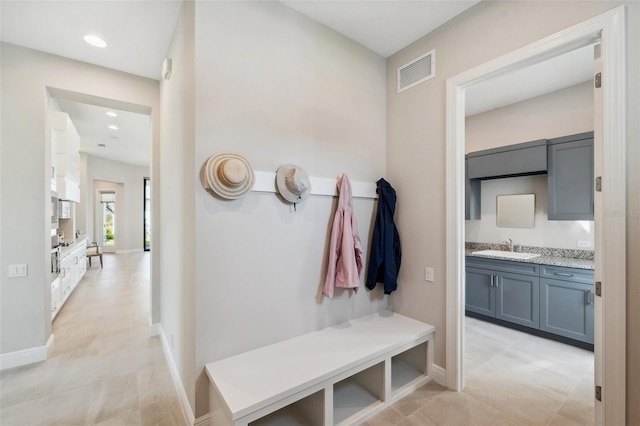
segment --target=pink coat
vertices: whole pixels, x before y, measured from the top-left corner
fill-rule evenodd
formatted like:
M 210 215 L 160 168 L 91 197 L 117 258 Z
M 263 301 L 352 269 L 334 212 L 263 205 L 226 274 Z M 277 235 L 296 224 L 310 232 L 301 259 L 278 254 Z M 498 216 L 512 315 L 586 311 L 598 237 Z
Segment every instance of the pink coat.
M 360 275 L 363 265 L 363 253 L 356 218 L 353 212 L 351 183 L 345 173 L 338 180 L 339 196 L 338 205 L 334 219 L 331 235 L 328 270 L 323 291 L 324 296 L 333 297 L 334 288 L 353 288 L 356 292 L 360 283 Z

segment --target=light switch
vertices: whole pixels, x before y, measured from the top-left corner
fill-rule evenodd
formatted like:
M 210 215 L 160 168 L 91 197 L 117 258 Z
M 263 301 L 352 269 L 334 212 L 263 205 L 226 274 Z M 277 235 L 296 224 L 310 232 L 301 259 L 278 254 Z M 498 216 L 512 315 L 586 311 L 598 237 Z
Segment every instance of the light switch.
M 434 280 L 434 272 L 433 268 L 427 267 L 425 269 L 425 280 L 429 282 L 433 282 Z
M 16 264 L 12 265 L 9 265 L 9 277 L 20 277 L 27 276 L 27 264 Z

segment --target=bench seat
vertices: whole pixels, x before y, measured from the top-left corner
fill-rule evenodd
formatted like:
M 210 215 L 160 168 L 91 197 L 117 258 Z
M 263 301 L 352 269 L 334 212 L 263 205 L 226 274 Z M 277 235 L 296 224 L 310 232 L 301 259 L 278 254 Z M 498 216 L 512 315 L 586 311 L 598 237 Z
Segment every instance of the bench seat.
M 210 404 L 212 425 L 248 425 L 281 424 L 320 425 L 351 424 L 371 416 L 430 380 L 430 368 L 432 363 L 434 327 L 392 312 L 384 311 L 267 346 L 207 364 L 206 371 L 210 381 Z

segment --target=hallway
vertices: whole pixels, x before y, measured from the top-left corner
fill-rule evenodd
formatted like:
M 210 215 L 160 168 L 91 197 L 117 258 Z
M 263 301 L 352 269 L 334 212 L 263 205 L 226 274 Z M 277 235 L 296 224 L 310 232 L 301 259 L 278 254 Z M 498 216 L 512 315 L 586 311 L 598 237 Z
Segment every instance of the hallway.
M 4 426 L 25 425 L 97 425 L 109 426 L 160 425 L 165 426 L 185 424 L 180 405 L 163 352 L 160 337 L 149 337 L 150 263 L 150 252 L 122 255 L 105 255 L 104 269 L 100 269 L 98 261 L 93 263 L 53 323 L 54 344 L 48 361 L 0 372 L 0 424 Z

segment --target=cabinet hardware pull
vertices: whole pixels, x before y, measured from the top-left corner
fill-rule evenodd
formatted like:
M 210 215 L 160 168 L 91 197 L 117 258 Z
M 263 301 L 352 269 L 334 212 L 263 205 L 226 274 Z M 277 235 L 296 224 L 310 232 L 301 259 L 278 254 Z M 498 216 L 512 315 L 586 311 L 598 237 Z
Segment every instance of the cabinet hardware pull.
M 592 305 L 594 302 L 593 292 L 590 290 L 589 289 L 586 293 L 586 302 L 588 305 Z
M 573 275 L 572 273 L 556 272 L 553 273 L 556 275 L 566 277 L 572 277 Z
M 494 275 L 491 275 L 491 279 L 490 286 L 493 287 L 494 287 L 494 277 L 495 279 Z

